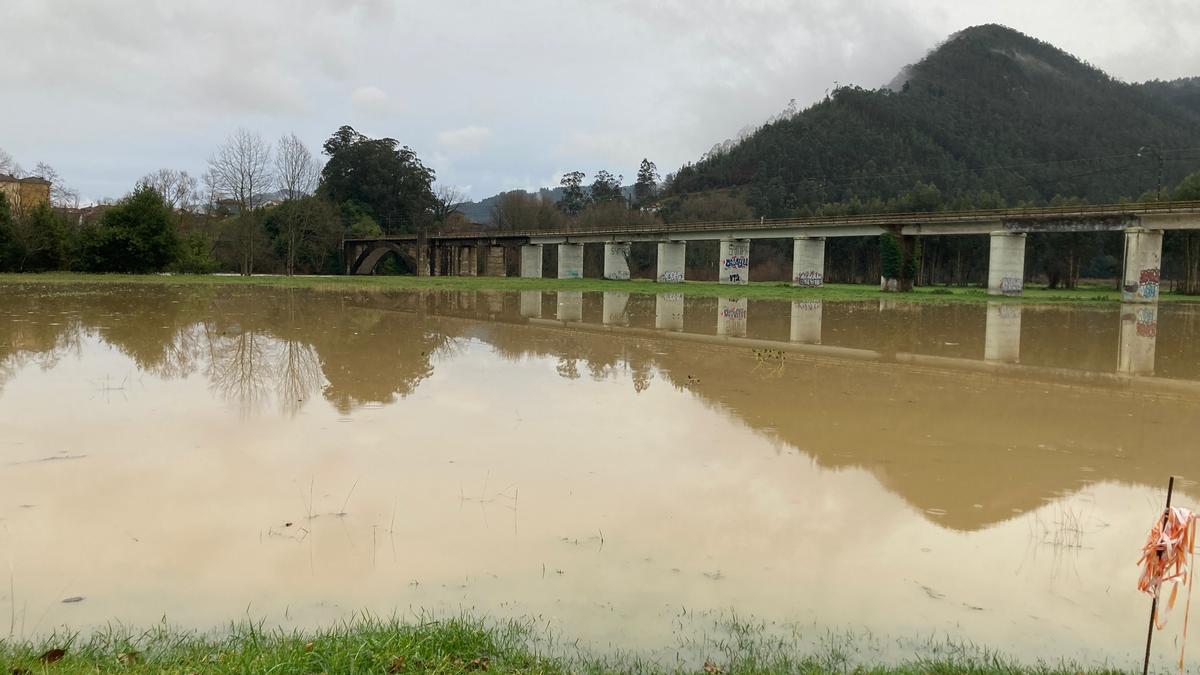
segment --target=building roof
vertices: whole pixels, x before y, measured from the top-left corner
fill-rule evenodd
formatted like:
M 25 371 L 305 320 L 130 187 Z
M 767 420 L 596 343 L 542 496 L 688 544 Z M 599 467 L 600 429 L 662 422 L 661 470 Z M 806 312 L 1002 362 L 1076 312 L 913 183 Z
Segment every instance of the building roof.
M 19 182 L 19 179 L 14 176 L 8 174 L 0 173 L 0 182 Z
M 19 179 L 19 182 L 26 183 L 34 183 L 49 184 L 51 182 L 41 177 L 31 176 Z

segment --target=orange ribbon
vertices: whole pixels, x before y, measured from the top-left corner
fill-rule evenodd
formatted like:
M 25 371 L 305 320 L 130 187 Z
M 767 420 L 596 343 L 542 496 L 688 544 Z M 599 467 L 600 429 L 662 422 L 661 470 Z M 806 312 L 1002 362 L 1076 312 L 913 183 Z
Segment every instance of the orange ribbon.
M 1137 563 L 1143 567 L 1138 583 L 1138 589 L 1158 599 L 1162 583 L 1171 583 L 1172 589 L 1166 605 L 1168 611 L 1174 607 L 1181 582 L 1187 584 L 1187 593 L 1179 663 L 1179 671 L 1183 673 L 1193 574 L 1191 566 L 1195 545 L 1197 516 L 1187 508 L 1173 507 L 1164 511 L 1163 516 L 1157 519 L 1142 550 L 1142 556 Z M 1154 620 L 1155 626 L 1160 630 L 1167 626 L 1166 613 L 1156 609 Z M 1160 624 L 1158 617 L 1161 613 L 1163 618 Z

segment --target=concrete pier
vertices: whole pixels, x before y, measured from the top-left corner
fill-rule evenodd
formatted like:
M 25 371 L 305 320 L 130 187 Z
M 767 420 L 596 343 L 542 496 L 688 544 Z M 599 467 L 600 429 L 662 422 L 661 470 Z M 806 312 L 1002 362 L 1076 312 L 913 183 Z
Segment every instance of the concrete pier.
M 1121 321 L 1118 356 L 1117 372 L 1121 374 L 1151 376 L 1155 371 L 1155 358 L 1157 331 L 1157 320 L 1158 308 L 1157 304 L 1136 303 L 1122 303 L 1121 308 Z
M 541 278 L 543 269 L 543 246 L 539 244 L 532 244 L 520 246 L 520 276 L 523 278 Z
M 678 331 L 684 330 L 684 295 L 680 293 L 665 293 L 656 295 L 655 329 Z
M 420 235 L 416 243 L 417 275 L 423 277 L 431 276 L 431 255 L 430 257 L 431 246 L 424 235 Z
M 557 313 L 556 317 L 559 321 L 568 322 L 581 322 L 583 314 L 583 291 L 557 291 Z
M 611 242 L 604 244 L 604 267 L 603 278 L 613 280 L 630 280 L 629 257 L 632 243 L 626 242 Z
M 542 291 L 520 291 L 519 310 L 521 317 L 528 318 L 541 318 L 542 314 Z
M 820 237 L 794 237 L 793 253 L 792 284 L 798 287 L 818 288 L 822 286 L 825 266 L 825 237 Z
M 432 276 L 442 276 L 442 266 L 443 250 L 440 245 L 434 244 L 432 250 Z
M 1141 228 L 1130 228 L 1125 231 L 1125 246 L 1122 291 L 1122 301 L 1129 303 L 1157 303 L 1160 291 L 1161 271 L 1161 257 L 1163 232 Z
M 1022 307 L 1019 303 L 987 302 L 984 353 L 984 360 L 988 362 L 1009 363 L 1019 363 L 1020 352 Z
M 745 337 L 747 329 L 748 299 L 744 298 L 720 298 L 718 302 L 717 324 L 716 333 L 721 336 Z
M 1026 234 L 998 231 L 991 233 L 988 273 L 988 295 L 1021 296 L 1023 289 Z
M 458 265 L 457 274 L 463 276 L 477 276 L 478 271 L 477 254 L 476 246 L 460 246 L 458 253 Z
M 576 279 L 583 278 L 583 267 L 584 249 L 583 244 L 573 243 L 558 244 L 557 278 L 562 279 Z
M 505 247 L 497 245 L 490 245 L 487 249 L 487 256 L 485 260 L 485 276 L 492 277 L 507 277 L 506 255 L 506 251 Z
M 678 241 L 671 242 L 659 242 L 657 249 L 657 264 L 656 281 L 660 283 L 682 283 L 685 279 L 686 255 L 686 242 Z
M 749 284 L 749 251 L 750 241 L 746 239 L 721 239 L 720 244 L 719 271 L 719 284 Z
M 630 294 L 625 292 L 615 292 L 607 291 L 603 293 L 602 310 L 602 323 L 605 325 L 612 325 L 625 326 L 629 325 L 629 318 L 627 308 L 630 298 Z
M 806 301 L 792 301 L 791 309 L 790 341 L 805 344 L 821 344 L 822 328 L 823 304 L 821 300 L 808 300 Z

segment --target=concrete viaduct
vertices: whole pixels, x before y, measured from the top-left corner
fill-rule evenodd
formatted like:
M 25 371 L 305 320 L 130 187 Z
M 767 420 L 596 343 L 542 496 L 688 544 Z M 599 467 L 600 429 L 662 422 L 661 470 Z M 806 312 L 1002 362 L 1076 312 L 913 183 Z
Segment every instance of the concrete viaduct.
M 1125 241 L 1122 288 L 1123 301 L 1150 303 L 1158 301 L 1163 232 L 1171 229 L 1200 230 L 1200 202 L 1149 203 L 908 214 L 883 214 L 816 218 L 656 225 L 652 228 L 622 227 L 513 232 L 443 233 L 428 235 L 395 235 L 342 241 L 347 274 L 371 274 L 376 264 L 391 251 L 410 261 L 420 276 L 476 275 L 482 251 L 486 276 L 506 276 L 509 250 L 519 249 L 521 277 L 541 278 L 543 246 L 558 245 L 558 279 L 583 277 L 583 247 L 587 244 L 604 244 L 604 279 L 630 279 L 628 260 L 631 242 L 657 242 L 657 281 L 663 283 L 684 282 L 686 241 L 719 240 L 719 282 L 725 284 L 749 283 L 749 244 L 752 239 L 794 239 L 792 284 L 799 287 L 821 287 L 824 278 L 826 237 L 876 236 L 889 231 L 899 239 L 903 257 L 911 256 L 915 236 L 990 234 L 988 293 L 993 295 L 1020 296 L 1023 289 L 1026 237 L 1028 233 L 1124 231 Z M 882 290 L 903 289 L 905 279 L 881 279 Z

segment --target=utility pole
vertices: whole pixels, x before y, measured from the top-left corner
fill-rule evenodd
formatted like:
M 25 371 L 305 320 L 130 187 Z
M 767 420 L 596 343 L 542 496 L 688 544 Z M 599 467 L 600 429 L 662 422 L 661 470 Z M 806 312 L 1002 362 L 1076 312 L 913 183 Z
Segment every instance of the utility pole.
M 1142 157 L 1148 153 L 1153 155 L 1157 161 L 1158 165 L 1158 180 L 1156 196 L 1156 200 L 1160 202 L 1164 201 L 1163 197 L 1164 185 L 1164 159 L 1161 152 L 1156 148 L 1149 146 L 1142 146 L 1138 151 L 1137 156 Z

